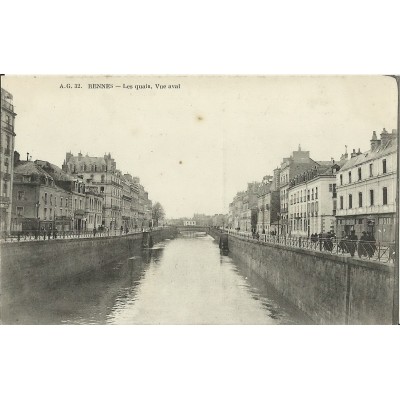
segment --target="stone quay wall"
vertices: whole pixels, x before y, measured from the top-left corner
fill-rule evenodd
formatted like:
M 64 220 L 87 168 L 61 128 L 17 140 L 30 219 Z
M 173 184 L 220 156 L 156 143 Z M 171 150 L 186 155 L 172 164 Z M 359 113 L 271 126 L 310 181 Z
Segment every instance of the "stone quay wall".
M 121 236 L 109 237 L 93 237 L 76 239 L 63 239 L 36 241 L 2 243 L 0 249 L 0 270 L 1 294 L 9 288 L 20 290 L 30 290 L 34 287 L 48 286 L 63 280 L 89 271 L 120 260 L 136 253 L 143 247 L 143 233 L 140 232 Z M 175 237 L 177 231 L 173 228 L 167 228 L 160 230 L 156 230 L 149 233 L 154 244 L 164 239 Z
M 274 286 L 284 297 L 303 311 L 316 323 L 321 324 L 392 324 L 394 281 L 394 265 L 317 252 L 305 249 L 287 247 L 282 245 L 254 242 L 229 235 L 228 241 L 229 251 L 241 261 L 247 265 L 263 279 Z M 212 230 L 211 235 L 219 241 L 220 233 Z

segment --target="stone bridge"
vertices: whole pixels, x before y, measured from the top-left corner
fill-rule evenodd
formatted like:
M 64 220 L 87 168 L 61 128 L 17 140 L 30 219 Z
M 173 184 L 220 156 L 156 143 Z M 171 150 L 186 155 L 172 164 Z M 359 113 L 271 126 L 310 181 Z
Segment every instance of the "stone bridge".
M 210 231 L 210 227 L 208 226 L 177 226 L 177 229 L 178 233 L 181 232 L 204 232 L 209 233 Z

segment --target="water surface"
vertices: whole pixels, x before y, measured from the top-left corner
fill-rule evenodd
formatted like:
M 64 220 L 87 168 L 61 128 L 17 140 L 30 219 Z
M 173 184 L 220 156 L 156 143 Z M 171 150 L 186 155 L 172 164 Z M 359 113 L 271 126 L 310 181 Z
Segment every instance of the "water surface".
M 217 243 L 208 235 L 191 233 L 172 240 L 162 242 L 129 258 L 67 281 L 50 288 L 34 291 L 21 298 L 15 293 L 8 294 L 10 306 L 3 307 L 2 322 L 8 324 L 294 324 L 310 322 L 301 312 L 287 302 L 248 268 L 226 255 L 221 255 Z

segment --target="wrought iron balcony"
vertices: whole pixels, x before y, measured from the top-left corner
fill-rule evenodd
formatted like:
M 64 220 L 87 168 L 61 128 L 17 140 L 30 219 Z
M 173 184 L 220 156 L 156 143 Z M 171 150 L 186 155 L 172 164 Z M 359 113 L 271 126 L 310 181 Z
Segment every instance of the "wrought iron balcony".
M 1 121 L 1 128 L 4 129 L 8 130 L 13 133 L 14 133 L 14 129 L 13 125 L 8 123 L 4 121 Z
M 7 101 L 3 99 L 2 98 L 1 105 L 2 107 L 9 111 L 14 112 L 14 106 L 10 103 Z

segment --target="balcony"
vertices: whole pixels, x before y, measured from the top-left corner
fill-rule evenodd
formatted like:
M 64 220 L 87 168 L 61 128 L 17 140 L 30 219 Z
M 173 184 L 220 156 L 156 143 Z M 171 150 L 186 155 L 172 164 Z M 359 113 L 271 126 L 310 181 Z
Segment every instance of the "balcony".
M 9 131 L 14 134 L 14 130 L 13 125 L 8 123 L 4 121 L 1 121 L 1 128 L 4 129 L 5 129 Z
M 3 99 L 2 98 L 1 105 L 4 109 L 5 109 L 14 113 L 14 106 L 10 103 Z

